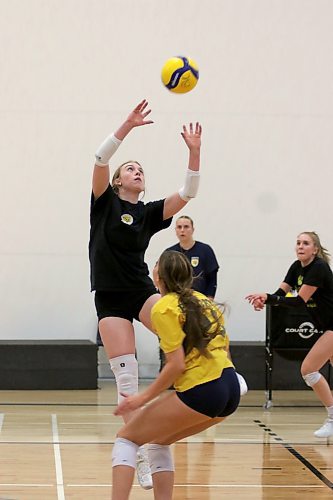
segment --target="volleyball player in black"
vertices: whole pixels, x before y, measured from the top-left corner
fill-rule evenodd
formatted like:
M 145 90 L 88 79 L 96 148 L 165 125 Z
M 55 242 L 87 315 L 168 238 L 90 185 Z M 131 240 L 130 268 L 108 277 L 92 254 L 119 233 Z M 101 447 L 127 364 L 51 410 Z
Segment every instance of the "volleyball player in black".
M 99 323 L 99 331 L 116 380 L 119 402 L 123 399 L 122 394 L 132 394 L 138 391 L 138 367 L 135 355 L 135 338 L 133 326 L 133 318 L 142 322 L 147 328 L 151 329 L 150 311 L 160 297 L 149 275 L 148 267 L 144 260 L 147 247 L 152 236 L 170 225 L 172 216 L 181 210 L 197 192 L 199 180 L 201 137 L 201 125 L 190 123 L 188 127 L 184 125 L 181 134 L 189 150 L 189 161 L 184 185 L 180 190 L 161 200 L 145 203 L 138 199 L 145 188 L 145 176 L 142 166 L 136 161 L 127 161 L 117 168 L 110 183 L 109 161 L 127 135 L 136 127 L 154 123 L 147 118 L 150 113 L 147 100 L 142 100 L 113 135 L 109 135 L 97 150 L 92 183 L 91 212 L 91 228 L 89 248 L 89 255 L 91 267 L 91 288 L 95 293 L 95 302 Z M 147 489 L 152 487 L 151 477 L 144 457 L 141 453 L 138 465 L 138 476 L 141 486 Z
M 301 373 L 306 384 L 312 388 L 317 396 L 327 409 L 328 417 L 321 428 L 314 432 L 315 437 L 328 437 L 333 435 L 333 396 L 327 381 L 319 371 L 329 359 L 332 364 L 333 356 L 333 274 L 329 265 L 330 255 L 322 245 L 318 236 L 315 232 L 303 232 L 297 236 L 296 249 L 297 260 L 290 267 L 284 280 L 277 291 L 273 294 L 252 294 L 246 297 L 255 310 L 261 310 L 265 304 L 287 307 L 294 307 L 306 309 L 317 329 L 324 331 L 302 362 Z M 296 292 L 297 296 L 286 296 L 292 289 Z

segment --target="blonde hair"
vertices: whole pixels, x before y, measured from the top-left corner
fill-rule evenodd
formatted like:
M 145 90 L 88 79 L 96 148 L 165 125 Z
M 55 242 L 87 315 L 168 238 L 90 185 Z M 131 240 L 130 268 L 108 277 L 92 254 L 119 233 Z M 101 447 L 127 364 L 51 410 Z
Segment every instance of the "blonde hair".
M 112 178 L 111 185 L 115 193 L 118 194 L 119 192 L 119 187 L 116 183 L 116 181 L 120 178 L 121 172 L 122 167 L 123 167 L 128 164 L 133 163 L 135 163 L 141 167 L 141 165 L 138 161 L 134 160 L 128 160 L 120 165 L 115 171 Z
M 304 231 L 299 234 L 299 235 L 304 234 L 308 235 L 312 240 L 314 244 L 314 245 L 318 250 L 318 254 L 317 252 L 318 257 L 322 258 L 325 262 L 329 264 L 331 259 L 331 255 L 326 248 L 322 246 L 319 236 L 316 232 L 312 231 Z

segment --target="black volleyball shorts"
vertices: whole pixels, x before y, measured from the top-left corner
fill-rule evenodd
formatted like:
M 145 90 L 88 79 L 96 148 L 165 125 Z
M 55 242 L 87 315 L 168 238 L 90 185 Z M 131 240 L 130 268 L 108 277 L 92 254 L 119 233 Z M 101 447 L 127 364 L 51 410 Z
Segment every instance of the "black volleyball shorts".
M 134 318 L 139 321 L 139 314 L 145 302 L 150 296 L 158 293 L 155 287 L 153 286 L 141 290 L 125 291 L 116 292 L 112 291 L 95 291 L 95 303 L 98 319 L 100 320 L 106 317 L 118 317 L 129 320 L 132 323 Z

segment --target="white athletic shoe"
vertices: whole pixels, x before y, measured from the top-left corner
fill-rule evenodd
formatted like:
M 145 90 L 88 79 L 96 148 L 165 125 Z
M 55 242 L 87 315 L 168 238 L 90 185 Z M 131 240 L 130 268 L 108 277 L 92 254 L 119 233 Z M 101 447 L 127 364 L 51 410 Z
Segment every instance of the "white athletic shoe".
M 236 376 L 237 376 L 240 387 L 240 394 L 241 396 L 245 395 L 248 391 L 248 387 L 246 382 L 243 376 L 236 372 Z
M 138 452 L 137 457 L 136 468 L 138 481 L 140 485 L 143 489 L 148 490 L 153 488 L 153 484 L 151 472 L 149 464 L 148 457 L 147 453 L 141 449 Z
M 323 426 L 316 431 L 314 433 L 315 436 L 319 438 L 325 438 L 329 437 L 333 435 L 333 420 L 328 419 L 324 422 Z

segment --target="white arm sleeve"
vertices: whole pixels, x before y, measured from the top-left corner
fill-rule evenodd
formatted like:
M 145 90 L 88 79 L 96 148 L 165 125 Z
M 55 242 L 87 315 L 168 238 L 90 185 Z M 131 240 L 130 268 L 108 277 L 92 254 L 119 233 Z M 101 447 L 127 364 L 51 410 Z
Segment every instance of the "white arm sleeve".
M 187 169 L 184 186 L 179 190 L 179 194 L 181 198 L 185 201 L 189 201 L 196 196 L 198 190 L 200 177 L 200 172 Z
M 115 137 L 113 133 L 106 138 L 96 151 L 95 156 L 96 159 L 95 164 L 101 167 L 108 166 L 110 158 L 111 158 L 118 148 L 122 141 Z

